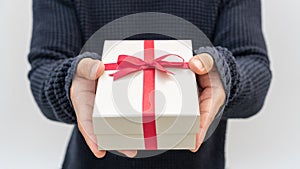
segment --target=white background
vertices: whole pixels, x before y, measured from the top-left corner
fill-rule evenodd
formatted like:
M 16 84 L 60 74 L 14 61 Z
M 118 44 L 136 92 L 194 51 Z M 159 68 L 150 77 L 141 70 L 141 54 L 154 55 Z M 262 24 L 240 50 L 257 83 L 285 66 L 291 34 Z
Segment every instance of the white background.
M 257 115 L 248 119 L 230 120 L 226 147 L 227 169 L 290 169 L 299 168 L 300 148 L 300 121 L 299 101 L 300 89 L 300 58 L 299 54 L 300 48 L 300 19 L 299 0 L 263 0 L 263 19 L 265 36 L 267 40 L 271 60 L 273 75 L 272 85 L 263 110 Z M 72 127 L 67 125 L 49 121 L 40 113 L 30 93 L 29 83 L 27 79 L 27 72 L 29 68 L 27 57 L 29 46 L 32 20 L 31 15 L 31 2 L 27 0 L 0 0 L 0 47 L 1 51 L 0 74 L 1 79 L 0 88 L 0 168 L 10 168 L 51 169 L 60 167 Z

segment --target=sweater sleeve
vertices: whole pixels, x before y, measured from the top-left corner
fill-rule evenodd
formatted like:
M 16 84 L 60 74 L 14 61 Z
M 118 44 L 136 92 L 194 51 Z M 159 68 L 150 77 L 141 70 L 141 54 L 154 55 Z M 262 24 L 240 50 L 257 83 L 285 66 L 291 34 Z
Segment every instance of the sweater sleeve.
M 89 54 L 78 55 L 82 45 L 81 34 L 75 11 L 72 2 L 69 0 L 33 0 L 33 28 L 30 52 L 28 58 L 31 65 L 31 69 L 28 75 L 33 95 L 40 109 L 46 117 L 52 120 L 68 123 L 73 123 L 77 120 L 69 96 L 70 95 L 69 91 L 76 66 L 80 59 L 88 56 Z
M 261 18 L 261 7 L 260 0 L 224 0 L 220 12 L 214 38 L 213 44 L 218 47 L 213 49 L 208 47 L 203 47 L 195 51 L 195 53 L 209 53 L 213 56 L 217 69 L 220 74 L 227 97 L 222 118 L 245 118 L 254 115 L 262 108 L 271 80 L 271 74 L 265 41 L 262 33 Z

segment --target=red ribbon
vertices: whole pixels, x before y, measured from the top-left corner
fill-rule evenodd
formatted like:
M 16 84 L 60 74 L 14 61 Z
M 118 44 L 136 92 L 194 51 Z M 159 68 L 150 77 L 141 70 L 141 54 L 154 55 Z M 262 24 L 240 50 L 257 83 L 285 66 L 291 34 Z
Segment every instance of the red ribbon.
M 141 59 L 134 56 L 126 55 L 119 55 L 117 63 L 111 63 L 105 64 L 105 70 L 118 70 L 118 71 L 109 75 L 114 77 L 114 81 L 129 74 L 135 72 L 143 70 L 144 71 L 143 76 L 143 97 L 142 116 L 143 122 L 144 142 L 146 150 L 157 150 L 156 126 L 155 117 L 155 97 L 154 93 L 155 87 L 155 69 L 156 69 L 162 72 L 174 74 L 164 68 L 179 68 L 188 69 L 189 67 L 187 62 L 184 62 L 184 60 L 181 56 L 174 54 L 167 54 L 159 57 L 155 59 L 154 54 L 154 40 L 144 40 L 144 60 Z M 172 62 L 164 61 L 164 58 L 174 56 L 182 60 L 182 62 Z M 152 97 L 150 96 L 152 92 Z

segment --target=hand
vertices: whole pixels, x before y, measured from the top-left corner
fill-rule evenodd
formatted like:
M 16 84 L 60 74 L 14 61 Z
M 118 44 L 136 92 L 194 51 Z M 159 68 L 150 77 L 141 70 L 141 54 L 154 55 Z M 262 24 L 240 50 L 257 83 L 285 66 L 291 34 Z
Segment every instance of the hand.
M 208 129 L 214 118 L 218 112 L 220 107 L 224 104 L 225 100 L 225 91 L 218 73 L 216 69 L 213 65 L 214 62 L 212 56 L 206 53 L 196 55 L 190 59 L 189 64 L 190 69 L 197 74 L 198 85 L 200 92 L 199 98 L 200 118 L 200 132 L 196 138 L 196 148 L 190 151 L 197 152 L 199 148 L 203 142 Z
M 73 79 L 72 84 L 70 91 L 70 95 L 73 106 L 74 107 L 77 119 L 78 127 L 86 142 L 89 147 L 93 153 L 96 157 L 101 158 L 105 156 L 106 152 L 102 150 L 98 150 L 97 142 L 96 139 L 97 139 L 93 132 L 92 117 L 94 103 L 96 88 L 97 84 L 96 83 L 98 78 L 103 74 L 104 70 L 104 64 L 100 61 L 89 58 L 85 58 L 80 61 L 77 67 L 77 69 Z M 123 150 L 119 152 L 124 154 L 129 157 L 134 157 L 137 153 L 137 151 L 131 151 Z M 97 91 L 100 92 L 102 91 Z

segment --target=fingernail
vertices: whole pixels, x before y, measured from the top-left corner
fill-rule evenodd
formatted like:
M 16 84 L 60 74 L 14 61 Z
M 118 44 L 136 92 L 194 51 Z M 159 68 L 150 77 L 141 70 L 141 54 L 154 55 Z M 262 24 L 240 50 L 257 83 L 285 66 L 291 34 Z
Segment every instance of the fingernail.
M 136 153 L 131 152 L 133 153 L 129 153 L 125 154 L 128 156 L 126 157 L 132 158 L 136 156 Z
M 194 63 L 197 67 L 199 70 L 200 72 L 201 70 L 201 72 L 205 70 L 205 66 L 204 68 L 202 61 L 198 58 L 195 58 Z
M 103 158 L 105 156 L 106 152 L 101 150 L 99 150 L 99 153 L 101 154 L 96 154 L 94 155 L 98 158 Z

